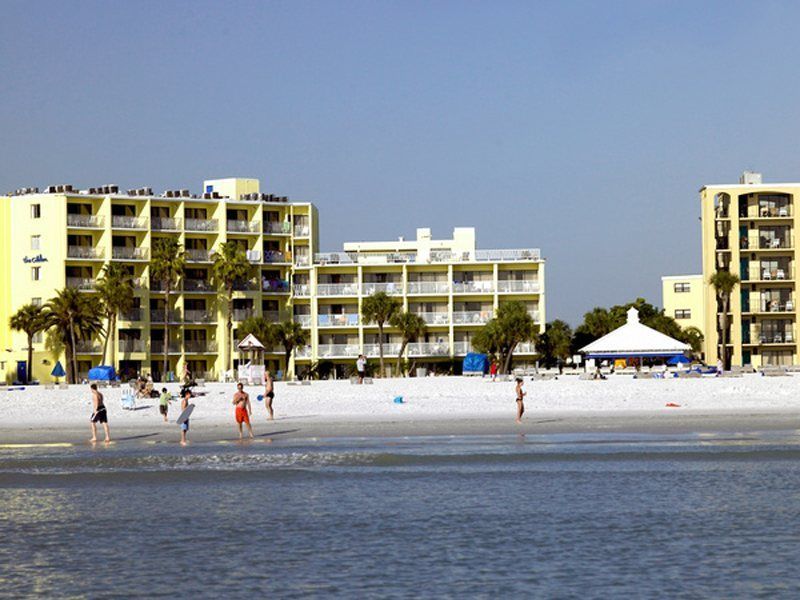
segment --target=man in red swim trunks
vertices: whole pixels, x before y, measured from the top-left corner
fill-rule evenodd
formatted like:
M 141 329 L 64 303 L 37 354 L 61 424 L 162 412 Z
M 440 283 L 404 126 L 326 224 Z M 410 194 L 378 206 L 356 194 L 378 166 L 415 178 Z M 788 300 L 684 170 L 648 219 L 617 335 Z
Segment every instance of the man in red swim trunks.
M 243 429 L 242 424 L 246 422 L 249 432 L 249 437 L 253 439 L 254 435 L 250 422 L 250 418 L 252 411 L 249 396 L 243 389 L 243 383 L 237 383 L 237 391 L 234 395 L 232 403 L 235 405 L 235 416 L 238 427 L 240 439 L 243 439 Z

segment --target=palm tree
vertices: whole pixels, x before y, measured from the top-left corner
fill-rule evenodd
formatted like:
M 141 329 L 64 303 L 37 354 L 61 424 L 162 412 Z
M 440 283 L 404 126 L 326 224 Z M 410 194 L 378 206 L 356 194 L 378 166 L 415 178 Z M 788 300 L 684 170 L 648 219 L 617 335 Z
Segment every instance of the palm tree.
M 497 316 L 489 321 L 482 329 L 478 331 L 473 339 L 473 345 L 477 350 L 497 356 L 503 365 L 503 372 L 509 373 L 514 351 L 519 343 L 536 340 L 536 326 L 524 303 L 516 301 L 501 304 L 497 312 Z
M 307 336 L 301 325 L 293 320 L 287 320 L 275 326 L 277 342 L 283 345 L 285 353 L 285 370 L 287 379 L 293 379 L 293 375 L 289 370 L 289 362 L 293 349 L 298 346 L 304 346 L 307 342 Z
M 165 309 L 164 330 L 164 352 L 162 377 L 166 380 L 168 370 L 169 336 L 169 293 L 176 288 L 184 274 L 186 262 L 185 255 L 178 240 L 172 237 L 168 238 L 157 238 L 153 244 L 150 265 L 150 274 L 151 280 L 160 282 L 163 289 Z
M 133 291 L 132 278 L 128 270 L 122 264 L 110 262 L 104 266 L 101 276 L 96 285 L 96 289 L 104 310 L 107 322 L 106 333 L 104 337 L 101 364 L 105 364 L 109 341 L 111 341 L 110 364 L 115 367 L 115 354 L 114 341 L 117 318 L 120 313 L 130 310 L 133 305 Z
M 385 372 L 384 364 L 383 341 L 383 331 L 385 326 L 396 312 L 401 309 L 401 304 L 399 300 L 391 297 L 384 292 L 377 292 L 363 300 L 361 311 L 364 321 L 368 323 L 372 322 L 376 324 L 378 328 L 379 362 L 380 366 L 380 375 L 382 378 Z
M 252 267 L 242 247 L 234 241 L 222 243 L 215 255 L 212 270 L 212 279 L 215 285 L 225 296 L 227 303 L 227 335 L 225 363 L 228 371 L 232 370 L 232 338 L 233 292 L 236 284 L 249 278 L 252 271 Z
M 404 311 L 400 312 L 396 312 L 390 319 L 390 325 L 399 330 L 402 340 L 401 346 L 397 358 L 397 371 L 402 374 L 401 366 L 402 358 L 408 344 L 416 340 L 426 332 L 427 326 L 423 318 L 416 314 Z
M 57 292 L 55 297 L 49 300 L 44 307 L 46 329 L 51 330 L 55 329 L 61 341 L 64 345 L 67 365 L 67 379 L 72 383 L 77 383 L 77 367 L 76 350 L 78 341 L 92 338 L 103 333 L 101 317 L 102 310 L 97 299 L 72 288 L 65 288 Z
M 12 330 L 24 332 L 27 336 L 27 364 L 26 381 L 23 383 L 30 383 L 33 369 L 33 340 L 34 336 L 45 328 L 45 319 L 42 307 L 32 304 L 25 304 L 9 318 L 9 325 Z
M 254 335 L 266 348 L 272 347 L 278 342 L 277 335 L 277 325 L 262 316 L 255 316 L 245 319 L 237 328 L 237 333 L 242 338 L 250 334 Z
M 723 368 L 726 370 L 730 368 L 729 361 L 729 355 L 727 351 L 728 314 L 731 294 L 740 281 L 739 277 L 727 271 L 717 271 L 710 279 L 709 283 L 715 288 L 717 296 L 722 304 L 722 313 L 720 317 L 721 335 L 720 334 L 721 348 L 720 356 L 723 362 Z

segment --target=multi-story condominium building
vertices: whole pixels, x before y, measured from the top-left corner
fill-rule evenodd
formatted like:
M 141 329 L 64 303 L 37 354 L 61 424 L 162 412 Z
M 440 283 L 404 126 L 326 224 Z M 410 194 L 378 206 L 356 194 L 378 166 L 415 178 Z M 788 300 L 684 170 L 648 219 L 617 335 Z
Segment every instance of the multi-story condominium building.
M 414 242 L 346 244 L 343 253 L 318 253 L 318 212 L 313 205 L 261 193 L 258 179 L 206 180 L 203 194 L 195 195 L 184 189 L 155 194 L 148 188 L 120 191 L 115 185 L 76 191 L 70 186 L 52 186 L 43 191 L 24 189 L 0 199 L 0 219 L 3 235 L 0 244 L 0 318 L 4 322 L 25 303 L 45 303 L 60 289 L 72 286 L 90 295 L 105 263 L 118 262 L 128 269 L 134 281 L 134 307 L 120 317 L 114 346 L 114 365 L 122 374 L 149 373 L 160 379 L 165 351 L 171 373 L 182 373 L 185 366 L 196 376 L 214 378 L 224 371 L 227 306 L 210 281 L 213 252 L 224 242 L 234 241 L 242 247 L 253 266 L 252 277 L 236 286 L 233 303 L 234 345 L 238 323 L 257 314 L 276 322 L 292 318 L 308 330 L 308 345 L 296 348 L 289 365 L 283 364 L 283 348 L 268 348 L 265 358 L 270 368 L 300 372 L 322 361 L 350 366 L 359 353 L 377 357 L 377 328 L 360 320 L 361 300 L 377 290 L 400 298 L 404 307 L 422 315 L 429 327 L 426 337 L 409 346 L 408 355 L 422 364 L 450 361 L 467 353 L 474 331 L 488 321 L 503 301 L 523 300 L 541 328 L 544 322 L 544 263 L 538 250 L 477 250 L 473 229 L 456 229 L 452 240 L 432 240 L 429 230 L 420 230 Z M 33 365 L 27 365 L 26 335 L 0 327 L 5 356 L 0 359 L 0 378 L 13 381 L 29 370 L 36 379 L 47 381 L 56 358 L 40 334 L 34 341 Z M 177 236 L 187 256 L 186 273 L 166 303 L 160 283 L 150 277 L 150 252 L 156 238 Z M 100 340 L 81 340 L 77 347 L 78 373 L 82 376 L 101 359 Z M 386 356 L 396 353 L 399 340 L 389 329 L 384 349 Z M 531 345 L 517 349 L 521 360 L 532 355 Z M 165 322 L 170 325 L 169 345 L 165 347 Z
M 800 198 L 800 183 L 764 184 L 759 173 L 745 172 L 737 185 L 705 185 L 700 191 L 702 210 L 703 269 L 705 312 L 705 351 L 708 362 L 714 362 L 720 356 L 722 304 L 707 281 L 716 271 L 725 270 L 737 275 L 742 281 L 731 296 L 728 320 L 727 350 L 734 365 L 750 364 L 754 366 L 796 364 L 798 359 L 796 286 L 795 275 L 797 252 L 794 235 L 796 223 L 795 199 Z
M 694 327 L 703 332 L 706 325 L 705 320 L 705 294 L 702 274 L 689 275 L 662 276 L 662 304 L 666 315 L 675 319 L 682 328 Z

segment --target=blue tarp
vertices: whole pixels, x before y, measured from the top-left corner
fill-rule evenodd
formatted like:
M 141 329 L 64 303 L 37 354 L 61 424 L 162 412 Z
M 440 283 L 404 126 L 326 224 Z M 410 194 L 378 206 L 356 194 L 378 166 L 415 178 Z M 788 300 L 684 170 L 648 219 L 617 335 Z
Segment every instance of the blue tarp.
M 671 358 L 667 361 L 667 364 L 672 365 L 676 365 L 680 363 L 690 363 L 691 361 L 689 358 L 683 355 L 679 355 L 681 356 L 675 356 Z
M 91 381 L 111 381 L 116 379 L 115 371 L 113 366 L 98 366 L 90 369 L 88 373 L 88 379 Z
M 485 354 L 473 353 L 468 353 L 463 361 L 462 372 L 466 373 L 469 372 L 479 372 L 484 373 L 488 372 L 489 364 L 488 358 Z

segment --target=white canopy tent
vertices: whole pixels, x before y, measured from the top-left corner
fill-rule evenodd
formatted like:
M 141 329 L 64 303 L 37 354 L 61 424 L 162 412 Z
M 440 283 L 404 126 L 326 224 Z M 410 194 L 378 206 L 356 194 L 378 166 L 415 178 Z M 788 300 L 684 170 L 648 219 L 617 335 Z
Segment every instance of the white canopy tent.
M 585 354 L 587 359 L 609 359 L 639 357 L 670 357 L 682 355 L 690 350 L 690 346 L 651 328 L 641 323 L 636 309 L 632 307 L 627 311 L 627 323 L 595 341 L 580 349 L 581 353 Z

